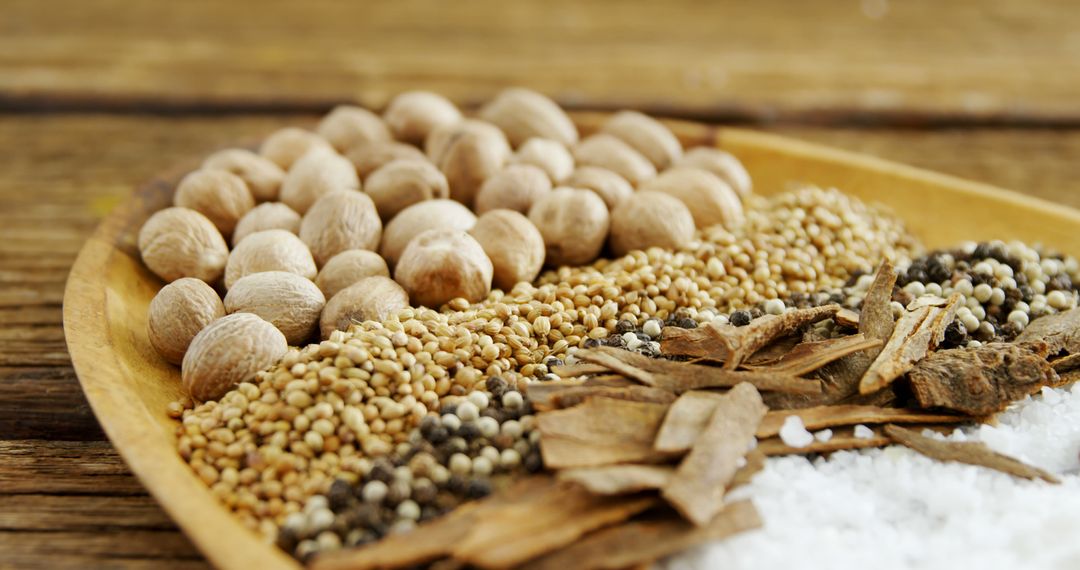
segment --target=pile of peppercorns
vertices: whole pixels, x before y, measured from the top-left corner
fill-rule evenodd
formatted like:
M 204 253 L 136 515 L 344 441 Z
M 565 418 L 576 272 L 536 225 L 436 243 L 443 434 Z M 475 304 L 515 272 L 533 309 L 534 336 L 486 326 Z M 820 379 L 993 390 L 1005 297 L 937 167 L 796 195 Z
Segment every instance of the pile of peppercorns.
M 978 346 L 986 342 L 1012 340 L 1035 318 L 1077 307 L 1080 266 L 1076 259 L 1052 253 L 1018 242 L 991 241 L 980 243 L 966 243 L 955 249 L 935 251 L 915 259 L 908 266 L 898 268 L 898 278 L 893 294 L 893 307 L 897 314 L 914 299 L 927 295 L 947 297 L 956 291 L 964 296 L 964 305 L 958 310 L 956 319 L 946 330 L 943 347 Z M 842 289 L 808 294 L 795 294 L 784 300 L 775 299 L 763 302 L 753 309 L 734 311 L 725 321 L 741 327 L 762 314 L 778 314 L 790 308 L 804 308 L 832 303 L 858 310 L 873 279 L 873 268 L 855 271 Z
M 360 481 L 354 485 L 340 479 L 332 483 L 327 494 L 310 497 L 302 512 L 289 515 L 279 531 L 277 544 L 304 562 L 320 552 L 362 545 L 376 540 L 388 534 L 410 530 L 419 523 L 442 515 L 464 502 L 487 496 L 502 481 L 515 473 L 540 471 L 543 465 L 537 444 L 539 437 L 531 406 L 526 396 L 497 376 L 486 380 L 485 388 L 444 404 L 439 414 L 425 416 L 406 442 L 399 444 L 390 455 L 374 459 L 364 459 Z

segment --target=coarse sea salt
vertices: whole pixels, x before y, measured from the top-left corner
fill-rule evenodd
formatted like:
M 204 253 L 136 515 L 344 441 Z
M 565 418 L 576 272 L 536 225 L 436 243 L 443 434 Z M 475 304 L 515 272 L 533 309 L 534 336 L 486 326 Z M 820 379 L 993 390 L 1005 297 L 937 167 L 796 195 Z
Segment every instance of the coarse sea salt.
M 807 431 L 801 418 L 796 415 L 791 415 L 786 417 L 779 432 L 779 435 L 783 443 L 791 447 L 800 448 L 810 445 L 814 440 L 814 436 L 808 431 Z
M 735 569 L 799 569 L 950 570 L 958 568 L 1003 569 L 1080 569 L 1080 450 L 1080 388 L 1079 384 L 1022 400 L 998 416 L 998 425 L 969 427 L 954 431 L 947 439 L 959 441 L 982 441 L 992 448 L 1060 475 L 1061 485 L 1019 479 L 981 467 L 935 461 L 903 447 L 838 452 L 811 460 L 801 456 L 772 457 L 752 482 L 731 492 L 731 499 L 752 498 L 764 521 L 764 527 L 671 558 L 661 565 L 670 570 L 716 568 Z

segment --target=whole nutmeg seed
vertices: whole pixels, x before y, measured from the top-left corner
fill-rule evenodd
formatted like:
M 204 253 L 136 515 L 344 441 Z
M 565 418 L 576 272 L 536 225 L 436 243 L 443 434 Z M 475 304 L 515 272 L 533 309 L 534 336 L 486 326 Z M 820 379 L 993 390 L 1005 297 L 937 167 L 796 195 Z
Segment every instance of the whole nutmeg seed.
M 286 205 L 279 202 L 267 202 L 256 206 L 245 214 L 237 223 L 232 235 L 232 243 L 234 247 L 245 237 L 253 233 L 273 229 L 279 229 L 288 231 L 295 234 L 299 231 L 301 216 Z
M 527 217 L 539 230 L 545 243 L 547 264 L 552 266 L 565 265 L 582 265 L 595 259 L 599 254 L 607 237 L 610 223 L 609 212 L 602 199 L 595 193 L 588 190 L 560 187 L 533 205 Z
M 502 132 L 497 128 L 487 123 L 473 120 L 466 120 L 455 124 L 436 128 L 429 135 L 426 145 L 427 152 L 433 163 L 446 175 L 449 185 L 451 198 L 471 207 L 477 192 L 484 181 L 504 166 L 511 154 L 511 150 Z
M 490 292 L 493 275 L 493 266 L 480 244 L 464 230 L 436 229 L 423 232 L 409 242 L 395 268 L 395 280 L 403 286 L 414 303 L 431 308 L 437 308 L 455 298 L 463 298 L 470 303 L 482 300 Z
M 340 105 L 331 110 L 318 124 L 316 132 L 340 152 L 344 152 L 360 144 L 378 141 L 384 141 L 392 139 L 390 131 L 379 116 L 365 109 L 350 105 Z
M 481 215 L 473 229 L 469 232 L 481 246 L 493 264 L 493 285 L 505 291 L 510 291 L 519 281 L 531 282 L 537 277 L 544 263 L 545 253 L 545 246 L 543 238 L 539 231 L 527 217 L 513 210 L 497 209 Z
M 476 224 L 476 215 L 460 203 L 445 199 L 436 199 L 417 203 L 403 210 L 388 223 L 385 229 L 379 251 L 390 266 L 394 266 L 410 241 L 424 231 L 434 229 L 453 229 L 467 231 Z
M 625 142 L 651 161 L 658 171 L 669 167 L 682 156 L 683 150 L 680 141 L 668 128 L 656 119 L 635 111 L 622 111 L 615 114 L 605 122 L 601 131 L 615 136 Z
M 397 95 L 390 103 L 384 113 L 383 117 L 394 137 L 402 141 L 417 145 L 422 144 L 428 135 L 434 128 L 455 123 L 462 119 L 462 115 L 455 105 L 443 96 L 429 91 L 409 91 Z
M 390 277 L 386 261 L 376 252 L 367 250 L 355 249 L 342 252 L 334 256 L 327 261 L 319 272 L 314 283 L 321 289 L 327 299 L 331 298 L 340 291 L 367 277 L 376 276 Z
M 529 164 L 541 168 L 555 184 L 561 182 L 569 176 L 574 170 L 574 160 L 568 149 L 561 143 L 555 140 L 539 138 L 531 138 L 519 147 L 512 161 L 519 164 Z
M 687 151 L 685 155 L 675 165 L 679 167 L 699 168 L 711 172 L 729 185 L 741 197 L 746 197 L 752 193 L 752 181 L 749 174 L 741 162 L 733 155 L 722 150 L 710 147 L 696 147 Z
M 326 195 L 319 199 L 303 217 L 299 234 L 301 240 L 308 245 L 316 262 L 320 266 L 337 254 L 350 249 L 376 249 L 380 243 L 383 228 L 376 208 L 370 197 L 363 193 L 354 191 L 341 191 Z
M 275 271 L 250 274 L 236 281 L 225 296 L 224 305 L 227 313 L 251 313 L 274 325 L 285 337 L 289 345 L 298 345 L 311 337 L 315 330 L 326 301 L 322 291 L 308 279 L 292 273 Z
M 335 330 L 347 330 L 351 325 L 369 320 L 381 321 L 409 307 L 409 297 L 405 290 L 394 280 L 383 276 L 372 276 L 363 279 L 343 289 L 333 296 L 325 306 L 320 320 L 321 336 L 326 340 Z
M 514 164 L 507 166 L 487 179 L 481 187 L 475 199 L 475 210 L 479 214 L 496 209 L 507 209 L 526 213 L 536 201 L 551 192 L 552 185 L 548 176 L 538 167 L 527 164 Z
M 573 156 L 579 166 L 594 166 L 604 168 L 620 175 L 632 185 L 637 186 L 643 182 L 656 176 L 656 169 L 650 161 L 622 140 L 612 135 L 604 133 L 599 133 L 586 138 L 573 149 Z
M 394 161 L 378 169 L 367 178 L 364 191 L 373 201 L 383 221 L 388 221 L 406 207 L 425 200 L 449 198 L 449 188 L 446 176 L 426 160 L 405 159 Z
M 744 217 L 742 204 L 738 196 L 730 186 L 710 172 L 700 169 L 680 167 L 667 170 L 656 178 L 642 185 L 639 190 L 657 191 L 671 195 L 681 200 L 689 209 L 698 228 L 705 228 L 719 223 L 729 230 L 742 224 Z
M 503 91 L 480 110 L 480 117 L 494 124 L 504 131 L 511 144 L 517 147 L 533 136 L 555 140 L 566 146 L 570 146 L 578 142 L 578 133 L 575 125 L 561 107 L 549 98 L 537 92 L 522 88 L 511 88 Z
M 364 181 L 374 172 L 388 163 L 401 159 L 409 159 L 425 161 L 429 158 L 418 148 L 407 144 L 394 141 L 378 141 L 359 145 L 353 148 L 345 156 L 354 166 L 360 179 Z
M 361 186 L 357 173 L 351 162 L 331 150 L 317 148 L 300 158 L 288 173 L 281 187 L 281 201 L 300 214 L 304 214 L 316 200 L 332 192 L 350 190 L 359 190 Z
M 278 165 L 281 169 L 288 171 L 297 160 L 315 148 L 332 149 L 331 145 L 323 138 L 308 130 L 295 127 L 286 127 L 274 132 L 265 139 L 259 148 L 259 154 Z
M 610 210 L 616 207 L 624 200 L 632 196 L 635 190 L 623 177 L 607 169 L 593 166 L 583 166 L 576 169 L 565 181 L 566 186 L 591 190 L 600 196 Z
M 269 367 L 282 358 L 288 350 L 288 344 L 283 334 L 268 322 L 250 313 L 236 313 L 218 319 L 198 333 L 192 341 L 182 362 L 181 371 L 182 384 L 191 397 L 200 401 L 215 400 L 240 383 L 254 379 L 258 372 Z
M 275 163 L 246 149 L 225 149 L 212 154 L 203 161 L 202 168 L 206 169 L 223 170 L 233 173 L 243 180 L 256 201 L 272 201 L 278 199 L 279 191 L 286 173 Z
M 230 172 L 222 170 L 201 169 L 189 173 L 178 183 L 174 197 L 174 205 L 198 211 L 207 217 L 224 236 L 230 235 L 234 230 L 240 218 L 255 206 L 255 201 L 243 180 Z
M 284 230 L 273 229 L 252 233 L 239 243 L 228 256 L 228 262 L 225 268 L 225 288 L 230 288 L 241 278 L 251 274 L 269 271 L 284 271 L 296 274 L 308 279 L 313 279 L 317 273 L 316 264 L 307 245 L 296 235 Z
M 180 364 L 193 338 L 204 328 L 214 321 L 226 315 L 225 308 L 217 292 L 203 281 L 193 278 L 182 278 L 166 285 L 157 293 L 149 305 L 147 330 L 150 342 L 157 352 L 167 361 L 173 364 Z
M 644 250 L 650 247 L 677 249 L 689 243 L 693 238 L 695 227 L 693 218 L 689 209 L 679 199 L 664 193 L 644 190 L 637 192 L 630 200 L 625 200 L 611 212 L 611 229 L 610 240 L 612 251 L 617 255 L 624 255 L 633 250 Z
M 211 284 L 220 278 L 230 254 L 226 243 L 220 232 L 206 216 L 189 208 L 172 207 L 160 210 L 151 216 L 140 229 L 137 242 L 142 259 L 148 268 L 163 280 L 170 282 L 185 277 L 193 277 Z

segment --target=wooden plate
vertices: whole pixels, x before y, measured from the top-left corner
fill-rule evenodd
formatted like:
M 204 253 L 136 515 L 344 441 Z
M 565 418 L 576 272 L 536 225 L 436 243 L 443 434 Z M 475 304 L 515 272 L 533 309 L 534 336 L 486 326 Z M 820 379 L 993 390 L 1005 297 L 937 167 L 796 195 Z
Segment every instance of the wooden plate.
M 170 203 L 174 184 L 183 169 L 174 174 L 149 182 L 106 218 L 83 248 L 69 277 L 64 298 L 64 329 L 74 366 L 90 404 L 113 444 L 143 484 L 199 548 L 218 568 L 267 570 L 299 567 L 293 560 L 246 529 L 223 508 L 175 451 L 175 422 L 165 415 L 165 406 L 181 394 L 178 371 L 156 355 L 146 335 L 146 315 L 149 302 L 162 283 L 141 264 L 135 244 L 137 232 L 146 217 Z M 687 146 L 715 144 L 735 154 L 746 164 L 759 194 L 776 193 L 795 181 L 835 187 L 866 200 L 890 205 L 930 247 L 953 245 L 963 240 L 1012 239 L 1044 243 L 1066 253 L 1080 256 L 1080 212 L 1004 190 L 848 152 L 836 150 L 768 134 L 682 122 L 669 123 Z M 581 114 L 574 116 L 583 132 L 593 131 L 605 117 L 600 114 Z

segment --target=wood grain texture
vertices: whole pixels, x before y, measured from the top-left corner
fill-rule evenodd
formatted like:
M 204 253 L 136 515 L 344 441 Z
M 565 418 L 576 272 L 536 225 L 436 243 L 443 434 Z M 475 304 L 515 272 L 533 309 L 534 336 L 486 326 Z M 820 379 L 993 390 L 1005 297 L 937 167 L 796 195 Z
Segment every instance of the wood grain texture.
M 0 439 L 99 439 L 103 436 L 78 386 L 59 333 L 63 286 L 75 254 L 102 217 L 129 194 L 135 185 L 178 162 L 199 157 L 230 142 L 260 136 L 281 125 L 309 122 L 313 115 L 167 117 L 147 115 L 55 114 L 0 117 L 0 321 L 6 338 L 23 338 L 21 353 L 0 366 Z M 1080 206 L 1080 131 L 1065 129 L 962 129 L 925 131 L 908 129 L 774 127 L 774 132 L 843 147 L 1016 189 L 1073 206 Z M 68 513 L 82 512 L 84 495 L 128 497 L 146 493 L 107 442 L 0 441 L 0 496 L 14 493 L 62 496 L 71 502 Z M 88 559 L 73 551 L 53 552 L 52 539 L 71 546 L 85 540 L 88 556 L 102 541 L 94 532 L 65 530 L 57 533 L 18 532 L 19 544 L 0 543 L 18 554 L 15 567 L 86 567 Z M 206 567 L 188 558 L 174 558 L 167 550 L 158 557 L 94 559 L 95 566 L 138 567 Z M 140 537 L 174 542 L 180 531 L 155 530 Z M 132 540 L 125 532 L 104 533 L 116 543 Z M 107 525 L 111 520 L 102 514 L 96 524 Z M 13 540 L 10 530 L 1 540 Z M 50 341 L 37 343 L 37 334 Z
M 532 2 L 408 0 L 376 3 L 270 0 L 256 3 L 203 0 L 172 2 L 7 0 L 0 24 L 0 101 L 13 108 L 76 107 L 245 110 L 314 109 L 335 101 L 356 100 L 379 107 L 395 92 L 424 85 L 466 103 L 484 100 L 501 87 L 522 83 L 552 94 L 565 104 L 590 107 L 634 106 L 662 112 L 739 119 L 879 122 L 885 120 L 930 121 L 1078 122 L 1080 43 L 1075 40 L 1080 14 L 1071 0 L 1027 2 L 970 0 L 877 0 L 664 2 L 601 0 Z

